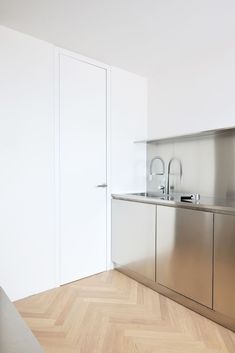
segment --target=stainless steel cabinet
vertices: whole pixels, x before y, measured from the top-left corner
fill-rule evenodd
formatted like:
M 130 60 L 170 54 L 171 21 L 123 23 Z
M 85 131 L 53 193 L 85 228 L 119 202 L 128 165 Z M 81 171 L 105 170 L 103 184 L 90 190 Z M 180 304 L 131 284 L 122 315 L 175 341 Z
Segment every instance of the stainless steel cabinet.
M 213 251 L 213 214 L 208 212 L 162 206 L 157 206 L 157 282 L 162 285 L 208 307 L 212 308 L 212 273 Z
M 214 310 L 234 319 L 235 319 L 235 216 L 219 214 L 215 214 L 214 233 L 214 243 L 215 247 L 214 258 Z
M 142 203 L 124 201 L 114 199 L 116 200 L 112 200 L 112 261 L 118 265 L 126 268 L 144 277 L 149 280 L 155 281 L 155 222 L 156 206 Z

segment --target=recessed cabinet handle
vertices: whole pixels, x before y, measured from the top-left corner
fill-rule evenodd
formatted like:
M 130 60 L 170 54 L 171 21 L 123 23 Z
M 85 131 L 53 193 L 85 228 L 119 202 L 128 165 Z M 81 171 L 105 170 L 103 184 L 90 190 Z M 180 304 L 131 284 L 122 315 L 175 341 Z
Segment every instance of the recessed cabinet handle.
M 95 187 L 99 188 L 106 188 L 107 186 L 107 184 L 103 183 L 104 184 L 100 184 Z

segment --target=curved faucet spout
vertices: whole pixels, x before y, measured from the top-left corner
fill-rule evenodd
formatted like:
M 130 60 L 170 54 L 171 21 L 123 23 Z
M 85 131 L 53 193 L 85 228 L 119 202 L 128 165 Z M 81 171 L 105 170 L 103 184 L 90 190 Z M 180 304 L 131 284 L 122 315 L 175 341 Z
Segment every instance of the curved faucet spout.
M 179 166 L 179 176 L 181 181 L 182 175 L 182 165 L 181 161 L 177 158 L 173 157 L 174 158 L 171 158 L 168 164 L 167 173 L 167 194 L 171 193 L 170 192 L 170 181 L 171 169 L 171 165 L 173 161 L 177 161 Z M 177 174 L 172 174 L 175 175 Z
M 151 179 L 153 175 L 158 175 L 162 176 L 162 181 L 158 188 L 160 190 L 165 194 L 166 186 L 165 169 L 165 165 L 164 160 L 159 156 L 157 156 L 153 158 L 150 163 L 150 170 L 149 175 Z M 153 173 L 153 165 L 155 161 L 160 161 L 161 163 L 161 171 Z
M 159 156 L 157 156 L 153 158 L 150 163 L 150 174 L 151 176 L 156 175 L 164 175 L 165 173 L 165 165 L 164 160 Z M 157 173 L 153 173 L 153 170 L 152 172 L 154 162 L 157 161 L 158 159 L 161 163 L 162 167 L 162 171 Z

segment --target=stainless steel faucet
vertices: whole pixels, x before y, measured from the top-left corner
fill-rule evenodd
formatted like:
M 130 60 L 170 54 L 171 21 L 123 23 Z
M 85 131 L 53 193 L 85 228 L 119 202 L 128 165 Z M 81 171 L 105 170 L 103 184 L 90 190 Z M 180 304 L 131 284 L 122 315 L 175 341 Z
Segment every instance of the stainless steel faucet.
M 152 176 L 157 175 L 161 175 L 163 178 L 163 183 L 158 187 L 160 191 L 161 189 L 164 194 L 165 192 L 166 187 L 165 174 L 165 165 L 164 160 L 159 156 L 157 156 L 153 158 L 150 163 L 150 171 L 149 175 L 152 179 Z M 162 167 L 160 172 L 153 173 L 153 165 L 155 161 L 160 161 L 161 163 L 161 167 Z
M 173 157 L 174 158 L 171 158 L 168 164 L 167 173 L 167 185 L 166 192 L 169 196 L 170 192 L 170 175 L 179 175 L 179 176 L 181 180 L 182 174 L 182 165 L 181 161 L 177 158 Z M 171 165 L 173 161 L 177 161 L 179 165 L 179 174 L 171 173 Z

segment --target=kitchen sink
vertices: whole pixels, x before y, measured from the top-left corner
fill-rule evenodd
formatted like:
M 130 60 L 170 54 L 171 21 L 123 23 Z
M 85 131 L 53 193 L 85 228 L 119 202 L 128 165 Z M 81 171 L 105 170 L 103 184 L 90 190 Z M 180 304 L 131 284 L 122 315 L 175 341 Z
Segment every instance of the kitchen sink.
M 161 198 L 165 199 L 166 196 L 162 195 L 160 195 L 157 193 L 151 192 L 153 193 L 149 192 L 141 192 L 139 193 L 131 193 L 131 195 L 136 196 L 140 196 L 154 198 Z
M 179 193 L 177 193 L 170 195 L 165 195 L 153 192 L 142 192 L 138 193 L 132 193 L 129 195 L 144 197 L 151 198 L 155 198 L 161 200 L 170 201 L 183 202 L 194 203 L 198 203 L 199 200 L 194 198 L 193 195 L 187 195 Z

